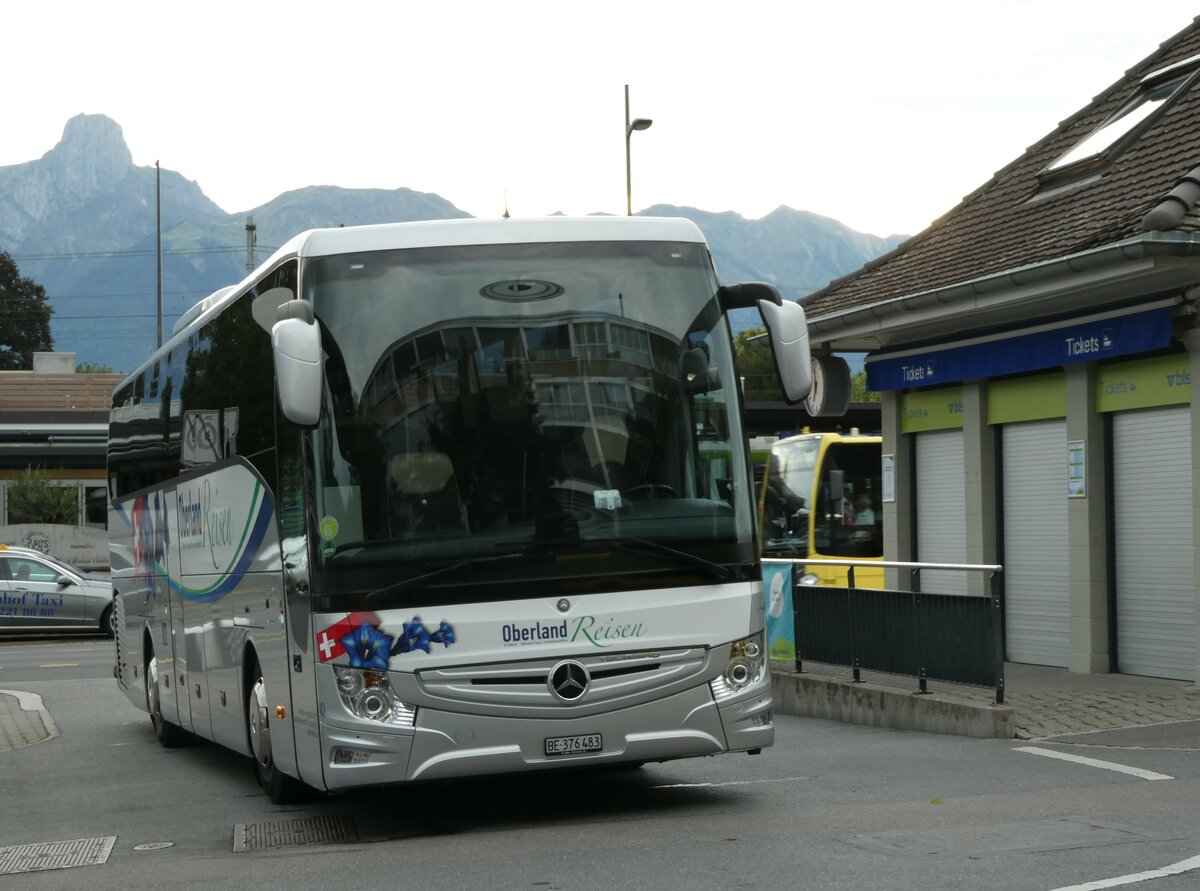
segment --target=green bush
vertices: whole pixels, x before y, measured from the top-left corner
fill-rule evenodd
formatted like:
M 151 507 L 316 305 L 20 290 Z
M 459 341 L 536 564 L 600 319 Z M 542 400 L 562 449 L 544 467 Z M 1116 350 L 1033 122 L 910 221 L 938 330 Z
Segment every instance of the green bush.
M 78 497 L 76 488 L 56 485 L 44 473 L 28 468 L 17 476 L 8 486 L 8 524 L 52 524 L 73 525 L 78 522 Z

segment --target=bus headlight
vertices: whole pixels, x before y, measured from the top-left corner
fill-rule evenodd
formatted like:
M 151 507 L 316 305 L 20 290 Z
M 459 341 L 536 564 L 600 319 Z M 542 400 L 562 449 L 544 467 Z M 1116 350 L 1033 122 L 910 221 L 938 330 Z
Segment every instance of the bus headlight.
M 733 696 L 762 679 L 767 669 L 767 660 L 765 655 L 764 634 L 761 632 L 731 644 L 727 664 L 721 676 L 713 680 L 710 685 L 715 699 L 719 701 Z
M 386 672 L 370 671 L 334 665 L 336 685 L 344 707 L 352 714 L 363 719 L 394 725 L 410 727 L 414 726 L 416 707 L 399 699 L 392 689 Z

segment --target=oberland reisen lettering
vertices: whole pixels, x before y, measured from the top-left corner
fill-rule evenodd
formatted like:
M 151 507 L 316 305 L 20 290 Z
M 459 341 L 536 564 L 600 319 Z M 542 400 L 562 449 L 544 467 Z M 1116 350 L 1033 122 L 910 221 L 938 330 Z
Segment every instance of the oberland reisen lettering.
M 502 639 L 505 644 L 566 641 L 575 642 L 585 642 L 599 648 L 605 648 L 620 640 L 641 638 L 647 633 L 643 623 L 621 623 L 612 619 L 601 621 L 591 614 L 574 618 L 569 625 L 567 620 L 557 623 L 545 623 L 537 622 L 527 625 L 509 623 L 502 626 Z
M 598 623 L 595 616 L 582 616 L 575 620 L 575 628 L 571 638 L 572 642 L 581 639 L 585 640 L 595 646 L 603 648 L 611 645 L 613 641 L 624 639 L 639 638 L 645 635 L 645 627 L 640 623 L 626 623 L 622 624 L 611 620 L 607 622 Z
M 528 626 L 521 626 L 514 623 L 504 625 L 502 629 L 502 639 L 504 643 L 516 643 L 557 640 L 566 640 L 568 632 L 566 620 L 556 624 L 545 624 L 538 622 Z

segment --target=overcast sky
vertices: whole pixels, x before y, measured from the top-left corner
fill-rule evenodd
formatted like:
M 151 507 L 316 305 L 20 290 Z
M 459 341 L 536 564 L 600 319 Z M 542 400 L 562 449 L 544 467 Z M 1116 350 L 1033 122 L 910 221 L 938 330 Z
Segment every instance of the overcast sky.
M 245 212 L 290 189 L 321 184 L 434 192 L 474 216 L 520 215 L 625 213 L 625 84 L 629 84 L 632 116 L 654 119 L 651 129 L 631 134 L 633 208 L 667 203 L 758 218 L 783 205 L 822 214 L 871 234 L 916 233 L 1190 22 L 1196 11 L 1186 0 L 937 0 L 828 2 L 676 0 L 359 2 L 209 0 L 204 3 L 7 2 L 2 13 L 4 93 L 0 167 L 38 159 L 58 142 L 67 119 L 81 112 L 105 114 L 120 123 L 136 164 L 180 171 L 227 212 Z

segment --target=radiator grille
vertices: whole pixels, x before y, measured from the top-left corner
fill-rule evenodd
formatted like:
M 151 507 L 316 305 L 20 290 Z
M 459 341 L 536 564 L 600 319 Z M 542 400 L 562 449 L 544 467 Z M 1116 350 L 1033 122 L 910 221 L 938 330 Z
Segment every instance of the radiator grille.
M 551 693 L 548 683 L 549 673 L 562 659 L 548 659 L 419 671 L 417 678 L 422 691 L 428 695 L 458 703 L 498 707 L 528 708 L 532 707 L 561 708 L 562 704 Z M 600 655 L 574 658 L 587 668 L 591 678 L 586 699 L 587 704 L 611 703 L 624 698 L 644 696 L 695 683 L 707 661 L 708 652 L 704 647 L 677 650 Z

